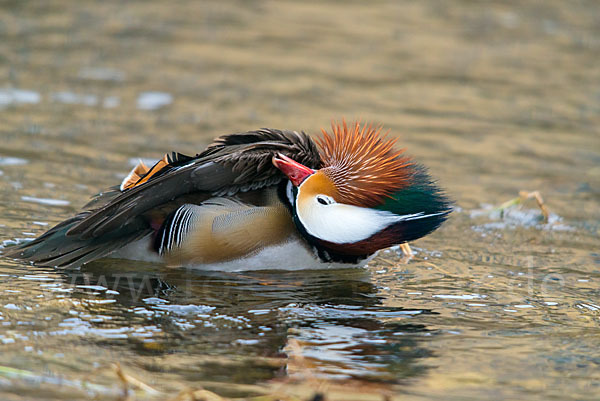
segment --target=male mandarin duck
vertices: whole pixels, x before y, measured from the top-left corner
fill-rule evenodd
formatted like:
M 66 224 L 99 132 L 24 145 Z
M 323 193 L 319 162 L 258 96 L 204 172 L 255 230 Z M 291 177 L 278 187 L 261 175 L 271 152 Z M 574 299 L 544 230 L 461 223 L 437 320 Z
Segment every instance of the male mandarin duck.
M 286 269 L 345 267 L 364 264 L 378 250 L 417 239 L 437 229 L 451 212 L 451 204 L 423 167 L 393 148 L 395 142 L 380 134 L 382 129 L 356 123 L 350 126 L 345 123 L 332 125 L 332 134 L 323 130 L 323 136 L 315 141 L 303 132 L 263 129 L 219 137 L 201 153 L 193 157 L 173 152 L 149 168 L 140 162 L 123 181 L 121 185 L 99 194 L 78 214 L 57 225 L 38 238 L 11 251 L 7 256 L 29 261 L 36 265 L 63 267 L 75 267 L 106 256 L 160 262 L 169 265 L 221 270 Z

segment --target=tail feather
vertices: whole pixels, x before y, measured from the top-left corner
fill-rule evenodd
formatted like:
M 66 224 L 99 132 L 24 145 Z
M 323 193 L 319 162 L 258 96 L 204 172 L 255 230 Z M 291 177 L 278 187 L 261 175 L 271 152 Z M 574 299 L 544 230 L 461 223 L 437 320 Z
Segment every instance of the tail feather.
M 150 227 L 139 219 L 120 229 L 118 234 L 109 234 L 100 238 L 82 239 L 78 236 L 66 236 L 68 230 L 90 214 L 90 212 L 83 212 L 60 223 L 33 241 L 20 245 L 8 250 L 3 256 L 28 261 L 36 265 L 64 268 L 77 267 L 96 259 L 106 256 L 130 242 L 143 237 L 152 231 Z

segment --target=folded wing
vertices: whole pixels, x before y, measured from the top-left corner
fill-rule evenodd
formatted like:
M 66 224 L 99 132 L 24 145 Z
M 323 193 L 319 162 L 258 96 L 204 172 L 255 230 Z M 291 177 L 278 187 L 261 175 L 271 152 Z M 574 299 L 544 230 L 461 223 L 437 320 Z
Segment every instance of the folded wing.
M 95 196 L 79 214 L 59 224 L 35 240 L 6 252 L 5 256 L 27 260 L 39 265 L 67 267 L 74 267 L 105 256 L 131 242 L 146 236 L 159 229 L 168 215 L 184 204 L 198 204 L 216 196 L 231 196 L 238 193 L 266 187 L 280 182 L 285 177 L 270 163 L 274 154 L 282 153 L 308 166 L 316 168 L 320 166 L 320 158 L 316 145 L 309 136 L 302 132 L 261 129 L 255 131 L 219 137 L 201 153 L 193 157 L 171 152 L 150 168 L 141 164 L 133 170 L 120 187 L 113 187 Z M 243 226 L 235 226 L 239 229 L 229 235 L 240 238 L 236 246 L 241 249 L 258 247 L 255 243 L 247 244 L 242 241 L 244 234 Z M 263 208 L 250 211 L 235 211 L 254 221 L 259 221 L 264 212 Z
M 316 145 L 309 136 L 302 132 L 262 129 L 245 133 L 228 135 L 218 138 L 203 152 L 194 157 L 180 155 L 175 162 L 166 164 L 158 169 L 151 168 L 147 175 L 103 206 L 95 210 L 69 229 L 65 235 L 86 239 L 102 236 L 124 225 L 142 213 L 185 194 L 196 192 L 204 192 L 214 196 L 233 195 L 238 192 L 257 189 L 275 184 L 285 178 L 271 163 L 272 156 L 279 152 L 291 157 L 303 164 L 317 168 L 321 162 Z

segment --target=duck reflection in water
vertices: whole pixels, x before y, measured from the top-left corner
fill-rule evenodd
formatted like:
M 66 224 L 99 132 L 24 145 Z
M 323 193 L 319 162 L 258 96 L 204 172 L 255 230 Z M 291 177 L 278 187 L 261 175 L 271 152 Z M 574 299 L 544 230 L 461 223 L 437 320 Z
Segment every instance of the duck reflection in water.
M 87 265 L 83 271 L 63 271 L 65 281 L 83 291 L 73 295 L 85 298 L 94 288 L 106 287 L 116 302 L 103 305 L 103 315 L 131 315 L 114 320 L 112 324 L 139 325 L 157 325 L 162 335 L 152 340 L 161 344 L 150 347 L 137 343 L 138 352 L 172 353 L 184 352 L 191 356 L 198 353 L 224 356 L 243 354 L 278 358 L 288 355 L 287 364 L 259 368 L 241 362 L 234 369 L 230 364 L 209 363 L 200 368 L 205 379 L 251 383 L 276 377 L 301 375 L 300 365 L 308 364 L 313 375 L 328 379 L 358 378 L 373 381 L 397 382 L 425 371 L 419 360 L 433 355 L 425 346 L 433 332 L 417 322 L 420 315 L 434 313 L 430 311 L 383 307 L 377 288 L 371 281 L 369 271 L 360 269 L 309 271 L 257 271 L 242 273 L 206 272 L 182 269 L 165 269 L 155 265 L 126 261 L 108 260 Z M 302 364 L 298 364 L 298 348 L 302 354 Z M 260 377 L 240 373 L 249 370 Z

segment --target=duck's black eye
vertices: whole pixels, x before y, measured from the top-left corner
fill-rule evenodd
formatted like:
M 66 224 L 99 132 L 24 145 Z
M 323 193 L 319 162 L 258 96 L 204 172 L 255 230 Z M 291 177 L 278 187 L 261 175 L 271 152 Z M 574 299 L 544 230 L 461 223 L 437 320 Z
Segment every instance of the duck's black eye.
M 325 205 L 329 205 L 336 202 L 331 198 L 332 197 L 322 195 L 318 195 L 320 196 L 317 196 L 317 200 L 320 204 Z

